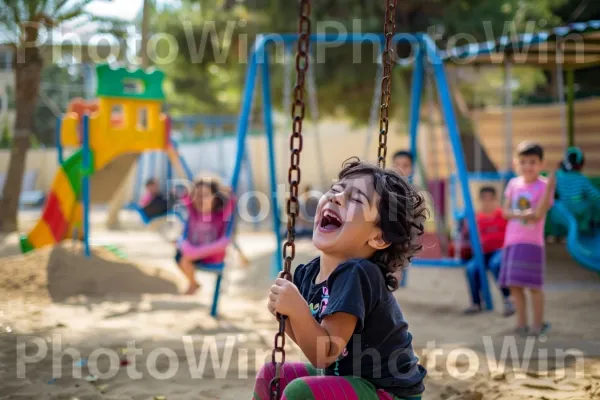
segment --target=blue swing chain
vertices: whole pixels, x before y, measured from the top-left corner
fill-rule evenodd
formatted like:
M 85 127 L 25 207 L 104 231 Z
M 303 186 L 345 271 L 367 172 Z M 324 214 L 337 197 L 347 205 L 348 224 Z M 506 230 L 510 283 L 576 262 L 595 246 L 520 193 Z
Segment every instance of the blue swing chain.
M 287 226 L 287 239 L 283 247 L 284 268 L 280 275 L 281 278 L 292 280 L 291 269 L 292 262 L 295 256 L 295 222 L 299 212 L 298 189 L 301 177 L 300 162 L 300 155 L 303 143 L 302 130 L 302 125 L 305 115 L 305 104 L 304 100 L 306 73 L 309 67 L 309 53 L 311 26 L 311 0 L 300 0 L 298 31 L 299 36 L 297 44 L 296 63 L 297 81 L 293 92 L 294 96 L 291 113 L 293 122 L 290 140 L 290 166 L 288 172 L 288 181 L 290 188 L 290 193 L 286 208 L 288 217 Z M 275 370 L 275 376 L 270 383 L 270 400 L 277 400 L 281 397 L 280 379 L 282 366 L 285 362 L 285 336 L 286 316 L 277 314 L 279 322 L 279 329 L 274 338 L 274 346 L 271 357 Z M 277 353 L 282 359 L 277 363 Z

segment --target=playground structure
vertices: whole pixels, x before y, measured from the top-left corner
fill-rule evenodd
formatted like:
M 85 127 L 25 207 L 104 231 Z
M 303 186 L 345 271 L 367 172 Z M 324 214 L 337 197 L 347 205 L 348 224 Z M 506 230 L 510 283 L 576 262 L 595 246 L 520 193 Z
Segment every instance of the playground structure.
M 484 263 L 475 221 L 475 215 L 469 187 L 465 161 L 461 143 L 459 139 L 458 129 L 446 78 L 443 61 L 433 43 L 426 35 L 415 35 L 419 49 L 414 68 L 413 85 L 413 107 L 411 113 L 411 147 L 416 157 L 416 142 L 419 118 L 420 94 L 423 88 L 422 83 L 427 59 L 434 73 L 445 119 L 456 165 L 465 206 L 465 215 L 467 219 L 475 256 L 483 271 Z M 267 49 L 270 43 L 278 43 L 282 40 L 287 47 L 298 40 L 298 36 L 293 34 L 275 35 L 264 34 L 258 37 L 251 56 L 247 73 L 238 133 L 238 141 L 243 145 L 248 131 L 248 122 L 253 105 L 257 76 L 260 76 L 263 110 L 263 116 L 269 156 L 269 174 L 271 185 L 271 204 L 273 208 L 273 226 L 277 241 L 277 248 L 281 248 L 281 238 L 277 233 L 281 224 L 278 207 L 277 194 L 277 180 L 275 160 L 274 135 L 271 95 L 269 55 Z M 441 267 L 462 267 L 462 261 L 453 259 L 440 259 L 438 260 L 415 260 L 414 265 Z M 314 34 L 309 37 L 312 43 L 320 42 L 324 43 L 339 42 L 340 38 L 336 35 Z M 364 34 L 351 34 L 344 38 L 347 44 L 364 41 Z M 493 307 L 487 281 L 482 284 L 488 309 Z M 283 267 L 282 259 L 278 256 L 274 272 L 281 271 Z M 384 35 L 369 34 L 369 37 L 379 37 L 381 49 L 385 40 Z M 239 176 L 239 170 L 235 169 L 232 180 L 236 182 Z M 395 35 L 394 40 L 398 40 L 403 36 Z
M 512 159 L 514 148 L 521 140 L 529 139 L 532 131 L 538 131 L 537 139 L 545 149 L 547 166 L 552 169 L 563 158 L 568 146 L 578 145 L 585 150 L 588 145 L 593 152 L 598 143 L 597 131 L 593 129 L 595 122 L 594 101 L 582 102 L 579 106 L 579 115 L 576 111 L 574 79 L 575 71 L 600 65 L 600 56 L 596 49 L 600 39 L 600 21 L 590 21 L 556 28 L 547 32 L 521 35 L 515 38 L 503 37 L 496 41 L 452 49 L 442 56 L 453 57 L 473 65 L 500 65 L 504 67 L 505 77 L 505 97 L 503 114 L 490 119 L 479 128 L 487 133 L 479 135 L 496 165 L 504 164 L 505 169 L 495 173 L 469 173 L 469 179 L 505 183 L 513 176 Z M 530 109 L 525 119 L 522 111 L 514 114 L 511 84 L 513 77 L 512 70 L 515 65 L 524 65 L 556 72 L 556 93 L 559 115 L 558 121 L 545 106 Z M 547 225 L 550 230 L 563 229 L 567 232 L 567 248 L 572 257 L 584 267 L 600 272 L 600 232 L 593 235 L 580 235 L 576 221 L 565 206 L 559 200 L 548 214 Z M 451 199 L 456 199 L 456 191 L 451 188 L 457 177 L 450 176 Z M 504 118 L 504 132 L 499 132 L 498 118 Z M 598 171 L 597 161 L 588 166 L 591 171 Z M 503 135 L 504 141 L 503 152 L 501 141 Z M 535 119 L 535 128 L 530 124 Z M 563 75 L 567 78 L 565 83 Z
M 171 139 L 187 175 L 192 176 L 194 171 L 217 177 L 223 182 L 230 182 L 232 171 L 237 161 L 235 158 L 237 142 L 233 133 L 228 132 L 237 122 L 237 116 L 229 115 L 215 115 L 195 114 L 172 117 L 172 128 Z M 172 180 L 172 167 L 170 159 L 164 152 L 157 151 L 143 153 L 140 157 L 137 165 L 130 204 L 125 208 L 138 210 L 137 203 L 142 195 L 145 183 L 150 177 L 166 184 L 163 190 L 168 191 L 167 183 Z M 250 149 L 246 148 L 243 153 L 242 166 L 242 184 L 238 187 L 238 191 L 255 192 L 255 180 L 252 167 Z M 258 205 L 250 201 L 248 205 L 250 215 L 256 215 Z M 260 218 L 251 218 L 255 230 L 259 229 Z M 193 134 L 199 131 L 203 133 L 200 138 Z
M 597 64 L 600 60 L 591 47 L 589 53 L 583 52 L 584 63 L 577 64 L 572 53 L 574 44 L 568 41 L 568 35 L 572 30 L 592 34 L 590 29 L 599 24 L 590 23 L 585 27 L 577 26 L 570 29 L 558 28 L 551 32 L 521 37 L 516 45 L 506 38 L 502 38 L 492 45 L 488 43 L 441 52 L 426 34 L 411 35 L 410 41 L 413 45 L 415 57 L 411 62 L 397 62 L 403 67 L 412 68 L 413 74 L 411 93 L 411 108 L 409 125 L 411 150 L 419 165 L 417 142 L 424 89 L 428 89 L 428 97 L 433 98 L 434 86 L 447 133 L 448 145 L 445 149 L 446 154 L 450 154 L 455 168 L 448 168 L 457 172 L 448 177 L 451 211 L 447 217 L 457 220 L 462 218 L 468 224 L 473 256 L 484 273 L 484 264 L 475 219 L 470 183 L 476 181 L 496 182 L 502 186 L 515 174 L 512 170 L 512 154 L 515 144 L 512 140 L 512 127 L 510 113 L 512 106 L 512 95 L 508 89 L 512 78 L 510 63 L 523 61 L 516 52 L 529 45 L 534 45 L 534 54 L 539 56 L 542 51 L 548 51 L 551 59 L 545 67 L 557 68 L 561 75 L 564 67 L 570 77 L 573 69 Z M 505 129 L 506 139 L 504 152 L 507 168 L 491 172 L 468 172 L 464 152 L 445 69 L 445 64 L 452 63 L 455 58 L 467 64 L 497 64 L 506 66 L 507 92 Z M 248 130 L 248 119 L 252 113 L 255 89 L 262 93 L 263 117 L 269 151 L 269 174 L 274 194 L 277 181 L 274 152 L 274 133 L 271 97 L 269 55 L 267 49 L 271 43 L 284 44 L 287 50 L 299 38 L 296 34 L 276 35 L 264 34 L 257 38 L 247 71 L 243 102 L 238 130 L 238 139 L 243 141 Z M 572 104 L 567 105 L 564 101 L 564 91 L 558 90 L 560 102 L 570 113 L 561 113 L 563 133 L 562 141 L 565 145 L 573 140 L 572 130 L 574 126 Z M 437 259 L 414 259 L 413 267 L 461 268 L 465 263 L 458 258 L 445 258 Z M 589 245 L 595 240 L 584 239 L 576 246 L 568 246 L 573 257 L 585 266 L 599 268 L 589 264 L 589 254 L 596 254 L 597 250 Z M 321 34 L 311 34 L 310 43 L 340 42 L 341 38 L 335 35 Z M 281 225 L 275 193 L 271 200 L 274 211 L 273 223 L 275 231 Z M 486 309 L 494 308 L 486 280 L 482 288 Z M 349 34 L 342 39 L 347 43 L 361 42 L 368 34 Z M 540 67 L 544 57 L 540 56 L 536 64 L 532 56 L 524 61 L 528 65 Z M 577 255 L 577 247 L 586 249 L 587 258 Z M 384 42 L 384 36 L 369 34 L 368 38 L 379 37 L 381 47 Z M 278 259 L 275 271 L 282 271 L 282 260 Z M 395 35 L 394 41 L 406 39 L 405 35 Z M 457 197 L 461 198 L 462 206 L 455 202 Z M 256 88 L 258 76 L 261 88 Z M 278 249 L 282 242 L 278 236 Z M 551 212 L 549 220 L 552 224 L 553 218 Z M 579 238 L 575 233 L 569 237 Z
M 83 240 L 86 255 L 90 255 L 90 229 L 89 218 L 91 203 L 107 203 L 140 155 L 148 151 L 164 151 L 171 162 L 183 177 L 189 178 L 182 161 L 170 137 L 170 118 L 161 112 L 164 96 L 162 89 L 164 74 L 157 70 L 147 72 L 139 69 L 132 71 L 122 68 L 114 69 L 107 64 L 96 66 L 98 81 L 97 100 L 88 104 L 80 100 L 73 101 L 66 114 L 57 120 L 57 141 L 59 168 L 54 180 L 40 219 L 30 233 L 21 237 L 21 246 L 23 253 L 45 246 L 54 245 L 63 240 L 71 237 Z M 65 159 L 63 153 L 66 148 L 75 152 Z
M 139 71 L 114 70 L 107 66 L 98 66 L 98 102 L 80 111 L 72 109 L 60 119 L 57 128 L 60 168 L 45 207 L 43 217 L 29 235 L 21 239 L 23 252 L 54 243 L 69 237 L 83 238 L 89 255 L 89 210 L 91 202 L 105 202 L 112 190 L 100 190 L 102 181 L 117 186 L 118 179 L 122 179 L 141 154 L 152 152 L 163 152 L 167 154 L 166 173 L 169 180 L 174 165 L 182 177 L 190 178 L 190 172 L 170 135 L 170 119 L 159 111 L 164 98 L 160 86 L 155 81 L 157 70 L 150 74 Z M 451 218 L 465 218 L 469 226 L 470 239 L 478 265 L 483 269 L 483 261 L 476 227 L 469 183 L 479 177 L 468 173 L 444 66 L 448 61 L 448 54 L 441 53 L 426 35 L 416 34 L 415 38 L 418 45 L 417 57 L 412 64 L 403 66 L 413 68 L 412 106 L 410 116 L 410 141 L 415 160 L 420 161 L 416 150 L 423 90 L 427 75 L 434 84 L 446 126 L 449 143 L 448 152 L 455 161 L 457 173 L 450 178 L 451 200 L 461 195 L 463 203 L 462 210 L 455 206 Z M 273 117 L 267 45 L 282 38 L 288 50 L 297 39 L 296 35 L 266 35 L 259 36 L 253 51 L 247 73 L 242 107 L 237 129 L 237 152 L 231 178 L 231 185 L 235 193 L 239 182 L 243 160 L 247 160 L 246 139 L 250 124 L 258 75 L 261 83 L 263 120 L 267 143 L 273 226 L 279 248 L 282 242 L 279 233 L 281 222 L 278 206 Z M 464 262 L 455 258 L 425 259 L 414 259 L 413 267 L 461 268 Z M 574 258 L 581 262 L 594 260 L 593 241 L 580 238 L 576 233 L 571 240 L 588 249 Z M 506 182 L 512 171 L 489 174 L 480 174 L 479 178 Z M 311 41 L 337 43 L 341 39 L 335 35 L 311 35 Z M 484 299 L 489 310 L 493 307 L 486 280 L 483 284 Z M 365 33 L 347 36 L 346 42 L 364 42 Z M 63 159 L 63 148 L 77 148 L 76 152 L 67 159 Z M 276 256 L 274 272 L 282 270 L 282 260 Z M 215 313 L 221 275 L 219 275 L 213 307 Z M 208 268 L 220 272 L 224 266 L 219 265 Z M 572 223 L 563 221 L 562 225 L 572 227 Z M 575 249 L 580 245 L 569 245 L 570 250 Z M 376 35 L 382 44 L 385 37 Z M 396 35 L 395 40 L 401 39 L 402 35 Z M 98 201 L 96 195 L 105 197 Z M 107 77 L 113 80 L 109 85 Z M 427 89 L 433 89 L 433 83 Z

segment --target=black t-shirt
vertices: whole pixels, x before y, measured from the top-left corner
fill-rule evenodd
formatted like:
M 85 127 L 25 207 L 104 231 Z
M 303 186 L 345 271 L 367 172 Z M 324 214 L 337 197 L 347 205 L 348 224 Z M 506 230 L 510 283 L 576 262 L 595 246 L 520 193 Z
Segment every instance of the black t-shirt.
M 314 284 L 320 269 L 320 259 L 316 258 L 307 264 L 298 266 L 294 273 L 293 281 L 310 307 L 314 318 L 320 323 L 325 316 L 340 312 L 351 314 L 358 318 L 354 333 L 340 357 L 325 370 L 326 375 L 347 376 L 356 376 L 366 379 L 378 387 L 399 397 L 419 395 L 424 391 L 423 380 L 427 371 L 419 364 L 412 347 L 412 339 L 400 308 L 392 293 L 387 290 L 382 272 L 378 266 L 365 259 L 350 260 L 339 265 L 324 283 Z

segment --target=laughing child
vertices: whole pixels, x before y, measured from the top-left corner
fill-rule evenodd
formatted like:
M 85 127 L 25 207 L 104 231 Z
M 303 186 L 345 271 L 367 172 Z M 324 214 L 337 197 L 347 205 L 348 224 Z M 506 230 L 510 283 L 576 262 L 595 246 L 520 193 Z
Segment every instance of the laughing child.
M 420 399 L 424 388 L 423 382 L 426 372 L 413 352 L 412 338 L 402 312 L 392 292 L 398 288 L 398 280 L 393 274 L 407 265 L 412 257 L 421 247 L 417 240 L 422 234 L 426 211 L 423 199 L 407 181 L 396 173 L 359 160 L 349 160 L 338 175 L 339 179 L 321 199 L 316 213 L 313 243 L 320 252 L 320 256 L 295 270 L 292 282 L 279 278 L 271 288 L 268 308 L 273 315 L 282 314 L 287 316 L 286 334 L 299 346 L 310 363 L 286 362 L 282 367 L 280 384 L 286 400 L 337 399 L 349 398 L 372 399 Z M 257 377 L 253 400 L 265 400 L 269 398 L 269 384 L 275 373 L 273 365 L 269 363 L 262 368 Z

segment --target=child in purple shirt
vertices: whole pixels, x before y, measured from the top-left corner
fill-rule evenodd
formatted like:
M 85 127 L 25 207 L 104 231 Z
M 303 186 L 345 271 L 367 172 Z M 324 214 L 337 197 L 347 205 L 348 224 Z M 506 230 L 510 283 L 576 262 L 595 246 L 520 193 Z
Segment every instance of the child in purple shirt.
M 186 295 L 192 295 L 201 287 L 195 278 L 195 264 L 199 262 L 206 264 L 222 263 L 225 257 L 226 248 L 230 241 L 227 235 L 227 227 L 232 215 L 234 202 L 233 197 L 227 194 L 214 179 L 201 179 L 196 181 L 191 195 L 182 199 L 187 207 L 189 216 L 183 235 L 177 245 L 177 252 L 175 258 L 178 266 L 189 281 L 189 286 Z

